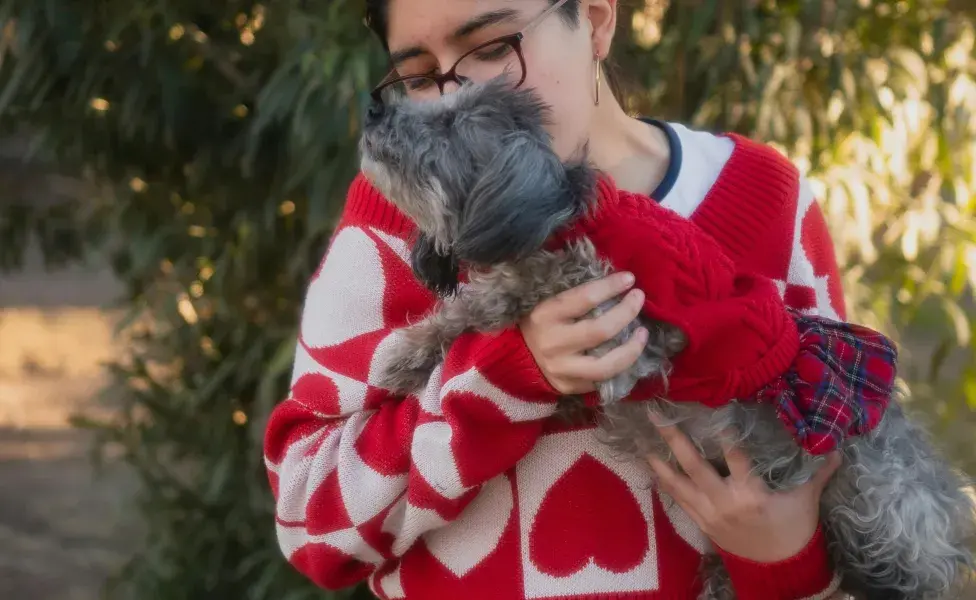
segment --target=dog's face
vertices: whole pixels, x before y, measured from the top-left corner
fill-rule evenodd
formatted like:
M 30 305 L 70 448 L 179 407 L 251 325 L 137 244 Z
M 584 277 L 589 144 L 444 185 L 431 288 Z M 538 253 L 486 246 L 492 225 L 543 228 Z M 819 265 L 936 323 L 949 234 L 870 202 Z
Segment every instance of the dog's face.
M 519 258 L 539 248 L 554 230 L 582 212 L 592 198 L 594 176 L 582 163 L 564 165 L 552 150 L 546 128 L 547 109 L 530 90 L 513 90 L 501 80 L 480 84 L 466 84 L 457 91 L 430 102 L 399 102 L 370 106 L 360 145 L 363 172 L 384 196 L 415 222 L 421 234 L 414 247 L 414 269 L 428 285 L 443 292 L 456 288 L 458 262 L 484 266 Z

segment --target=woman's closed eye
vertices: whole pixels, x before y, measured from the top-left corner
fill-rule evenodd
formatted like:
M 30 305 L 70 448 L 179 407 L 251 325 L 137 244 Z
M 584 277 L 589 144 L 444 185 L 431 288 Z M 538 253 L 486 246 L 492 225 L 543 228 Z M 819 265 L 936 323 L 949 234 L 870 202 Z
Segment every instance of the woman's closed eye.
M 435 85 L 434 81 L 425 77 L 417 77 L 406 81 L 405 84 L 408 89 L 412 91 L 420 91 L 428 89 Z
M 508 57 L 513 51 L 512 47 L 507 43 L 501 42 L 499 43 L 493 43 L 478 49 L 472 53 L 475 58 L 482 61 L 497 61 Z

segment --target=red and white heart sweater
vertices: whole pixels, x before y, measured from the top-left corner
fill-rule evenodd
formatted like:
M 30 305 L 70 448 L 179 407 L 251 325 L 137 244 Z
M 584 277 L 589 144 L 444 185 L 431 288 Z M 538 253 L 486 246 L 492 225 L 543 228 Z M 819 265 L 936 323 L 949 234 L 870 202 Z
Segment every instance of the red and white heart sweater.
M 322 587 L 337 589 L 365 580 L 378 597 L 389 600 L 528 599 L 694 600 L 701 586 L 696 574 L 710 542 L 678 506 L 652 486 L 647 466 L 614 458 L 588 428 L 567 429 L 553 422 L 557 396 L 544 379 L 516 328 L 493 335 L 470 333 L 457 340 L 421 395 L 399 397 L 373 384 L 403 329 L 433 310 L 436 299 L 412 276 L 407 242 L 414 226 L 360 176 L 351 185 L 345 210 L 325 258 L 309 286 L 299 337 L 290 395 L 271 414 L 265 441 L 265 460 L 275 498 L 279 545 L 292 564 Z M 673 186 L 660 204 L 693 221 L 717 240 L 738 268 L 774 279 L 787 304 L 803 312 L 843 321 L 844 305 L 834 253 L 824 219 L 808 185 L 788 162 L 771 149 L 735 136 L 718 137 L 675 126 L 685 157 Z M 758 564 L 720 551 L 740 600 L 826 599 L 837 587 L 821 531 L 798 556 L 776 564 Z

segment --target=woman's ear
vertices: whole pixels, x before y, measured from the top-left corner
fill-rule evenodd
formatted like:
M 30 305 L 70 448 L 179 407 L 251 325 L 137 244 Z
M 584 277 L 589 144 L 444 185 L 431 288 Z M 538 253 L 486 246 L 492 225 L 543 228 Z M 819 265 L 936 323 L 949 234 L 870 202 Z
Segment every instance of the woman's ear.
M 618 4 L 618 0 L 584 0 L 583 9 L 583 16 L 590 22 L 594 56 L 604 59 L 609 55 L 614 34 L 616 29 Z

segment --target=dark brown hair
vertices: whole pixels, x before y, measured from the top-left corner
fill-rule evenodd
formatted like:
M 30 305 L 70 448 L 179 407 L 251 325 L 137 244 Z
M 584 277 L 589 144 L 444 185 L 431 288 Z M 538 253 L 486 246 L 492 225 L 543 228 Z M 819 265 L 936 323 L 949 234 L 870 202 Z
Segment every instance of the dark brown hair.
M 366 14 L 365 19 L 368 26 L 377 36 L 388 51 L 387 32 L 387 12 L 389 0 L 366 0 Z M 569 0 L 560 8 L 559 12 L 568 25 L 575 27 L 579 25 L 579 8 L 580 0 Z M 559 0 L 549 0 L 549 4 L 553 4 Z

